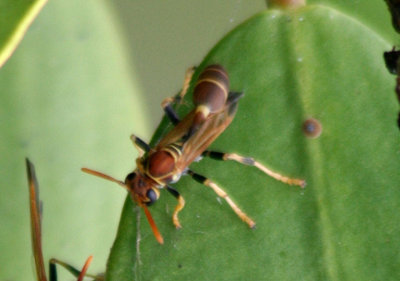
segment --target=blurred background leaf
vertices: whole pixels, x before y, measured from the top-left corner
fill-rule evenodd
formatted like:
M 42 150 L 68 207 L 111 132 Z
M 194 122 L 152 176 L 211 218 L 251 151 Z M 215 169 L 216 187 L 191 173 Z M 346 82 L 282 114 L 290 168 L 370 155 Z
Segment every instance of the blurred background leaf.
M 17 1 L 13 0 L 2 0 L 0 3 L 0 68 L 12 54 L 17 46 L 19 44 L 30 25 L 47 1 L 48 0 L 38 0 L 34 1 L 30 0 L 21 0 Z
M 146 125 L 146 112 L 143 101 L 140 97 L 135 72 L 126 62 L 129 53 L 122 43 L 115 20 L 108 6 L 100 1 L 51 1 L 42 11 L 14 55 L 0 71 L 0 156 L 1 189 L 0 204 L 1 221 L 0 236 L 0 280 L 34 280 L 32 256 L 29 231 L 28 192 L 24 158 L 29 157 L 36 167 L 44 207 L 43 218 L 43 243 L 46 262 L 51 257 L 56 257 L 80 267 L 89 254 L 94 254 L 94 260 L 90 269 L 94 272 L 104 271 L 106 259 L 115 234 L 125 192 L 112 188 L 94 180 L 80 171 L 81 167 L 86 165 L 122 176 L 133 167 L 136 154 L 128 137 L 133 131 L 145 137 L 150 135 Z M 72 280 L 71 275 L 60 269 L 60 280 Z

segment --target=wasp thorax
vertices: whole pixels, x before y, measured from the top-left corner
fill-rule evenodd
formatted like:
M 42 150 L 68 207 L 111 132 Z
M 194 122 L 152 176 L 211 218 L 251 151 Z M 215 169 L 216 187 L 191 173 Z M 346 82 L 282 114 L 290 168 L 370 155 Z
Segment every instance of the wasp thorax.
M 173 171 L 175 166 L 175 159 L 171 153 L 167 151 L 163 150 L 161 150 L 153 153 L 149 156 L 148 163 L 148 171 L 152 177 L 161 177 L 167 175 Z
M 226 102 L 229 90 L 229 79 L 227 74 L 223 67 L 219 65 L 210 65 L 202 72 L 194 88 L 193 101 L 196 106 L 206 106 L 211 113 L 217 112 L 223 108 Z

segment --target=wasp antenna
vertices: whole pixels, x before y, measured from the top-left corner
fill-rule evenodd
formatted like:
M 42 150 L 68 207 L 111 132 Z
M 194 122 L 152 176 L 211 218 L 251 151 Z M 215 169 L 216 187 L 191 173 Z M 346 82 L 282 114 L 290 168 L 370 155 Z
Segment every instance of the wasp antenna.
M 129 191 L 130 191 L 128 187 L 127 187 L 125 183 L 110 176 L 97 171 L 92 170 L 87 168 L 81 168 L 81 171 L 107 180 L 114 182 L 118 184 Z
M 78 281 L 82 281 L 86 274 L 86 272 L 88 268 L 92 261 L 93 257 L 94 256 L 89 256 L 85 263 L 77 280 Z
M 150 225 L 154 235 L 157 240 L 160 244 L 163 244 L 164 242 L 163 238 L 156 225 L 152 217 L 150 212 L 146 206 L 147 205 L 142 205 L 141 207 L 143 208 L 148 221 Z

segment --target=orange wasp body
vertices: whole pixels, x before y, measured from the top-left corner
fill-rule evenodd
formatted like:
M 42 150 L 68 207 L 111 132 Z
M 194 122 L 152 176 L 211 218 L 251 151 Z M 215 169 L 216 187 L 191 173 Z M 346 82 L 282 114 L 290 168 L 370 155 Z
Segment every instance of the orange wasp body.
M 154 234 L 159 243 L 163 244 L 163 239 L 156 226 L 146 206 L 151 205 L 159 198 L 159 189 L 165 188 L 177 198 L 178 202 L 173 214 L 173 222 L 177 229 L 181 227 L 177 214 L 184 208 L 185 201 L 178 191 L 168 185 L 177 181 L 182 175 L 187 174 L 197 181 L 213 189 L 220 197 L 224 198 L 239 217 L 251 227 L 255 226 L 254 221 L 247 216 L 230 198 L 223 189 L 210 180 L 188 168 L 191 163 L 200 157 L 207 156 L 219 160 L 234 160 L 244 164 L 255 166 L 271 176 L 286 183 L 304 186 L 305 181 L 297 179 L 291 179 L 271 171 L 253 159 L 235 154 L 230 154 L 206 150 L 209 146 L 230 124 L 236 112 L 238 102 L 243 93 L 229 92 L 229 80 L 227 72 L 219 65 L 209 65 L 200 75 L 194 88 L 193 97 L 195 108 L 181 120 L 172 108 L 171 103 L 181 99 L 187 91 L 191 75 L 187 75 L 181 94 L 174 98 L 166 99 L 162 105 L 166 114 L 176 126 L 152 148 L 143 141 L 135 136 L 130 137 L 140 151 L 140 155 L 136 162 L 137 166 L 136 170 L 128 175 L 124 182 L 115 179 L 99 172 L 84 168 L 83 171 L 115 182 L 128 190 L 133 200 L 144 209 Z

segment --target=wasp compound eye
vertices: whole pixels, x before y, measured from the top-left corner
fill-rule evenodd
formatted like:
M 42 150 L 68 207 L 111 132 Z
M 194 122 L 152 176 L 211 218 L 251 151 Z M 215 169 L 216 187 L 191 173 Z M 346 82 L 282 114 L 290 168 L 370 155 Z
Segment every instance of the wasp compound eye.
M 125 183 L 127 183 L 133 181 L 136 175 L 136 174 L 137 173 L 133 172 L 131 173 L 130 173 L 126 176 Z
M 146 202 L 146 205 L 150 206 L 151 205 L 158 199 L 157 193 L 152 189 L 149 189 L 146 194 L 146 195 L 149 200 L 149 202 Z

